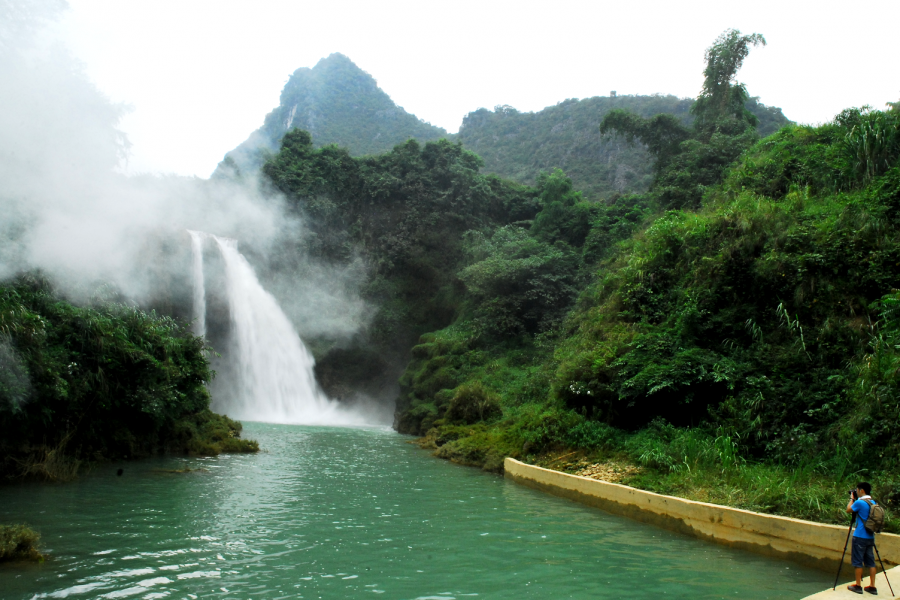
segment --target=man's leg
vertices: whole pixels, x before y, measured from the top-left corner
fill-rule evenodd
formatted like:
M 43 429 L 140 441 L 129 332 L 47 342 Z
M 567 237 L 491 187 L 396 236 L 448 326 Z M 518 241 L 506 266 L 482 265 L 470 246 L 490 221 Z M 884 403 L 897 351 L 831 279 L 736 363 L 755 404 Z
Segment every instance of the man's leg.
M 866 547 L 865 541 L 854 536 L 852 542 L 851 562 L 855 571 L 855 585 L 848 586 L 848 590 L 858 594 L 863 594 L 862 579 L 863 566 L 869 566 L 864 563 L 864 558 Z
M 875 577 L 877 572 L 874 553 L 874 540 L 871 540 L 867 545 L 864 560 L 864 565 L 869 567 L 870 579 L 870 587 L 875 589 Z
M 875 585 L 876 567 L 874 552 L 874 540 L 867 540 L 865 544 L 865 549 L 863 557 L 863 566 L 869 568 L 870 583 L 863 591 L 873 594 L 877 594 L 877 590 Z

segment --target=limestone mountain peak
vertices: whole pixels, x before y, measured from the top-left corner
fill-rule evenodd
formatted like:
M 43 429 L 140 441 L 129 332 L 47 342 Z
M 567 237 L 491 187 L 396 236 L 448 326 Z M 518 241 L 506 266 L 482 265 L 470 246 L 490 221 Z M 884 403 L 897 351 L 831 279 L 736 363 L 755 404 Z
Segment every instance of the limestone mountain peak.
M 344 54 L 334 53 L 322 59 L 312 68 L 304 67 L 294 71 L 282 91 L 279 105 L 265 117 L 263 126 L 251 134 L 247 140 L 227 154 L 213 176 L 226 176 L 230 173 L 245 173 L 257 170 L 269 154 L 276 151 L 284 134 L 296 128 L 309 131 L 316 146 L 335 144 L 346 148 L 354 155 L 374 154 L 386 151 L 410 138 L 426 141 L 445 137 L 448 133 L 443 129 L 426 123 L 395 104 L 388 94 L 379 88 L 375 79 Z

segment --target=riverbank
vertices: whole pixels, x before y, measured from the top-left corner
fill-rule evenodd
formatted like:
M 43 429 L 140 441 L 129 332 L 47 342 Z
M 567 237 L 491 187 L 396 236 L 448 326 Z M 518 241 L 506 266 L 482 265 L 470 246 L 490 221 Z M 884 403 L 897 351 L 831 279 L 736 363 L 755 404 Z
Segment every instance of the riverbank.
M 824 570 L 832 569 L 842 557 L 841 551 L 848 530 L 843 527 L 764 514 L 643 491 L 627 486 L 529 465 L 508 457 L 505 462 L 505 476 L 519 483 L 637 520 L 717 543 L 789 560 Z M 880 534 L 878 543 L 881 556 L 889 566 L 900 563 L 900 535 Z M 844 559 L 849 562 L 849 554 Z
M 118 456 L 96 452 L 86 456 L 71 449 L 66 438 L 55 446 L 40 444 L 10 449 L 0 455 L 0 465 L 7 481 L 20 481 L 31 480 L 51 482 L 72 481 L 82 473 L 114 460 L 143 459 L 161 455 L 206 456 L 234 453 L 257 453 L 260 449 L 257 441 L 240 437 L 243 427 L 240 422 L 208 410 L 204 410 L 197 413 L 183 416 L 173 424 L 170 439 L 152 445 L 130 446 L 130 455 Z
M 699 428 L 676 428 L 666 425 L 658 425 L 633 433 L 596 427 L 596 435 L 577 422 L 562 435 L 566 422 L 553 414 L 544 421 L 545 436 L 559 441 L 541 443 L 546 449 L 531 452 L 528 433 L 538 427 L 523 419 L 530 429 L 501 421 L 462 426 L 442 424 L 431 429 L 427 436 L 418 440 L 420 447 L 432 449 L 437 457 L 503 474 L 503 461 L 506 456 L 553 470 L 624 484 L 641 490 L 750 511 L 846 527 L 845 503 L 847 492 L 862 478 L 872 483 L 875 496 L 889 512 L 886 532 L 900 533 L 900 520 L 892 518 L 900 493 L 900 480 L 891 472 L 852 472 L 813 462 L 791 465 L 744 459 L 739 453 L 735 439 L 727 434 L 713 435 Z
M 532 463 L 567 473 L 628 485 L 637 489 L 756 512 L 842 526 L 848 522 L 845 510 L 847 490 L 853 488 L 860 479 L 867 479 L 872 483 L 875 497 L 881 501 L 892 514 L 894 507 L 895 482 L 890 474 L 853 474 L 840 478 L 819 472 L 812 466 L 790 468 L 780 465 L 749 462 L 716 468 L 688 464 L 674 470 L 645 465 L 639 460 L 618 457 L 604 458 L 576 453 L 558 460 L 560 453 L 540 456 Z M 890 518 L 885 531 L 900 534 L 900 523 Z

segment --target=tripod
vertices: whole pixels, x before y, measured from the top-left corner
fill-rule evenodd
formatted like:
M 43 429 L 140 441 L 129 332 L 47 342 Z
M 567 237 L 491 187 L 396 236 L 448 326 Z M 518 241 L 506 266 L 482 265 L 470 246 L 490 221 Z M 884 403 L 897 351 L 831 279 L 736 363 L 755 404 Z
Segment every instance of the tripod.
M 853 529 L 854 524 L 858 513 L 852 513 L 852 514 L 847 536 L 840 561 L 833 588 L 833 591 L 835 589 L 839 578 L 847 548 Z M 885 568 L 876 544 L 875 544 L 873 539 L 873 546 L 882 569 L 883 574 L 893 597 L 894 594 L 891 585 L 887 577 Z
M 840 561 L 833 588 L 835 591 L 840 574 L 843 565 L 843 561 L 845 556 L 848 543 L 851 536 L 854 524 L 857 516 L 855 512 L 852 514 L 847 536 Z

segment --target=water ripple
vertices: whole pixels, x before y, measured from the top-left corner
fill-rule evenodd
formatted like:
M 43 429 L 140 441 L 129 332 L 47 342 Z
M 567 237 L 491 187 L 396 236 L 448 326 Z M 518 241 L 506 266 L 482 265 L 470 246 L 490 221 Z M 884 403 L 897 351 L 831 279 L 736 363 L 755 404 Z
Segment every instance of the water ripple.
M 501 478 L 434 459 L 389 431 L 306 427 L 248 423 L 245 430 L 268 451 L 257 455 L 161 459 L 128 464 L 125 477 L 114 476 L 119 465 L 109 465 L 67 486 L 27 485 L 0 487 L 0 521 L 27 521 L 40 530 L 54 559 L 40 566 L 0 567 L 0 586 L 4 598 L 308 598 L 369 598 L 382 595 L 403 600 L 448 600 L 481 596 L 502 599 L 664 597 L 697 600 L 727 597 L 749 599 L 801 597 L 827 585 L 827 575 L 663 531 L 517 486 Z M 207 470 L 176 474 L 160 471 L 186 468 Z

